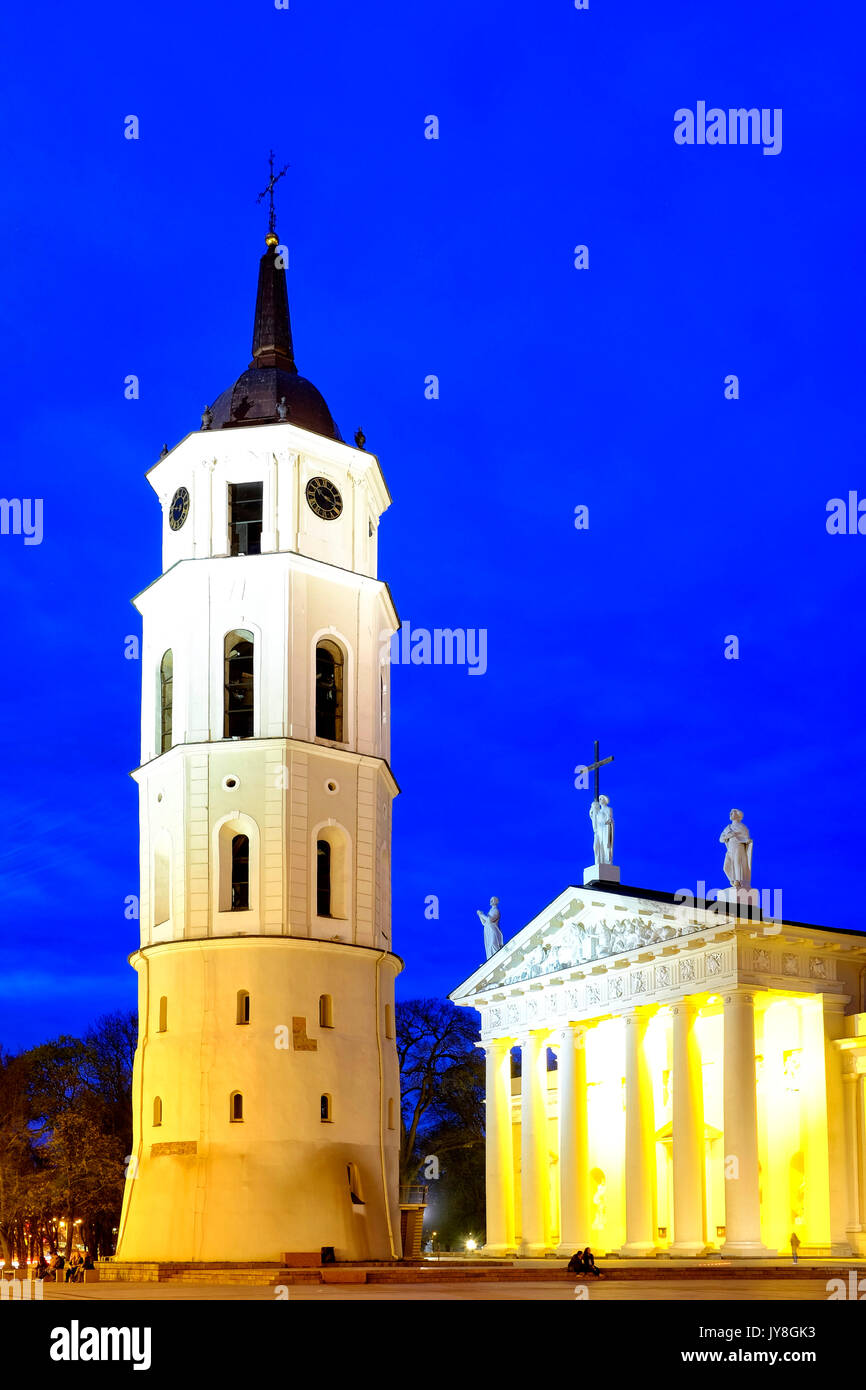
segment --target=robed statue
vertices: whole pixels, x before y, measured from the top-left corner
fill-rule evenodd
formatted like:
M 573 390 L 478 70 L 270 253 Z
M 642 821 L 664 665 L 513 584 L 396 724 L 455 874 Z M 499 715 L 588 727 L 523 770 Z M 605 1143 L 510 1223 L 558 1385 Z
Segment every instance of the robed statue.
M 503 947 L 503 938 L 498 924 L 500 919 L 499 901 L 497 897 L 490 897 L 490 911 L 486 914 L 480 910 L 476 910 L 484 929 L 484 942 L 487 961 Z
M 719 838 L 726 847 L 726 854 L 724 862 L 724 871 L 732 887 L 750 890 L 751 882 L 752 851 L 753 845 L 749 832 L 743 821 L 742 810 L 732 809 L 730 813 L 730 824 L 725 827 Z
M 608 797 L 602 794 L 597 800 L 593 800 L 589 811 L 594 834 L 594 861 L 598 864 L 613 864 L 614 820 Z

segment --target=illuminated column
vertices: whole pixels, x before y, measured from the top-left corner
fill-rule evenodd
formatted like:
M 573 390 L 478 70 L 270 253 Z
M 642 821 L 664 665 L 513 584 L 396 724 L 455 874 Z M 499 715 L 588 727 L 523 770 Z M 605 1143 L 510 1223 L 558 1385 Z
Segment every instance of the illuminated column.
M 550 1043 L 558 1049 L 560 1223 L 560 1241 L 557 1254 L 572 1253 L 590 1243 L 591 1219 L 590 1203 L 587 1111 L 585 1029 L 565 1026 L 556 1043 Z
M 842 1059 L 836 1042 L 845 1035 L 844 1000 L 824 994 L 818 1000 L 820 1026 L 818 1042 L 823 1054 L 823 1065 L 817 1090 L 824 1089 L 825 1102 L 821 1116 L 826 1154 L 829 1255 L 845 1257 L 853 1253 L 848 1231 L 847 1172 L 848 1166 L 846 1146 L 845 1106 Z M 806 1179 L 809 1183 L 809 1168 L 807 1164 Z M 854 1232 L 855 1245 L 858 1238 Z
M 674 1239 L 669 1251 L 670 1255 L 695 1256 L 706 1250 L 704 1190 L 705 1186 L 703 1088 L 701 1060 L 695 1028 L 697 1009 L 693 999 L 687 997 L 672 1005 L 673 1035 L 673 1089 L 672 1112 Z
M 761 1240 L 758 1159 L 754 1010 L 754 995 L 747 992 L 732 991 L 724 996 L 724 1146 L 726 1239 L 721 1251 L 722 1255 L 748 1257 L 767 1254 Z
M 859 1071 L 855 1084 L 858 1101 L 856 1109 L 857 1139 L 854 1147 L 858 1162 L 861 1224 L 866 1232 L 866 1073 Z M 862 1254 L 866 1250 L 866 1237 L 861 1236 L 857 1246 Z
M 547 1080 L 546 1033 L 536 1031 L 528 1034 L 521 1042 L 521 1181 L 522 1225 L 520 1254 L 526 1256 L 543 1255 L 549 1247 L 548 1153 L 547 1132 L 546 1084 Z
M 513 1151 L 511 1093 L 511 1039 L 497 1039 L 477 1045 L 484 1047 L 486 1062 L 486 1197 L 487 1229 L 484 1254 L 500 1256 L 514 1251 Z
M 861 1221 L 861 1166 L 858 1141 L 859 1122 L 858 1105 L 861 1078 L 852 1070 L 843 1072 L 844 1113 L 846 1144 L 848 1213 L 847 1218 L 847 1231 L 853 1247 L 858 1250 L 862 1243 L 860 1238 L 863 1228 Z
M 645 1013 L 637 1011 L 624 1015 L 626 1082 L 626 1143 L 625 1148 L 626 1242 L 619 1253 L 629 1256 L 649 1256 L 655 1253 L 655 1222 L 656 1185 L 654 1116 L 651 1080 L 644 1045 L 648 1018 Z

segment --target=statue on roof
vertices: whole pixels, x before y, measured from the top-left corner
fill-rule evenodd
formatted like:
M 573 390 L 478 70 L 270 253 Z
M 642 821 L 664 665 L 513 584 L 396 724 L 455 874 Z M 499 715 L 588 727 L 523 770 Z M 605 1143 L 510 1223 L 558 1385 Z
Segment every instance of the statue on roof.
M 750 889 L 753 844 L 747 828 L 743 822 L 743 812 L 733 808 L 730 812 L 730 824 L 724 828 L 719 838 L 726 847 L 726 854 L 724 862 L 724 871 L 732 887 L 738 889 Z
M 596 864 L 613 864 L 614 820 L 608 796 L 602 795 L 592 802 L 589 812 L 594 834 L 594 860 Z
M 487 961 L 503 947 L 503 938 L 498 924 L 500 919 L 499 901 L 497 897 L 491 897 L 489 913 L 485 914 L 481 910 L 477 910 L 477 914 L 484 928 L 484 942 Z

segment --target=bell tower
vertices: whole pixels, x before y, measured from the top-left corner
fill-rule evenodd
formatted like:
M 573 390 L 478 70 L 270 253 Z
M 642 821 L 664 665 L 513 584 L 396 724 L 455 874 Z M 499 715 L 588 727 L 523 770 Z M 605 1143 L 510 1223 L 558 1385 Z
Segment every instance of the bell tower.
M 392 953 L 390 913 L 391 802 L 398 788 L 390 770 L 388 640 L 399 624 L 387 586 L 377 578 L 377 532 L 390 497 L 376 457 L 343 441 L 322 396 L 295 365 L 285 276 L 272 219 L 259 269 L 251 363 L 202 415 L 202 425 L 163 456 L 147 475 L 162 509 L 162 574 L 134 600 L 143 622 L 140 800 L 140 947 L 131 958 L 139 985 L 139 1036 L 134 1069 L 134 1150 L 125 1191 L 116 1258 L 122 1261 L 270 1261 L 332 1245 L 338 1259 L 393 1258 L 401 1255 L 398 1201 L 399 1081 L 394 1022 L 394 980 L 403 963 Z

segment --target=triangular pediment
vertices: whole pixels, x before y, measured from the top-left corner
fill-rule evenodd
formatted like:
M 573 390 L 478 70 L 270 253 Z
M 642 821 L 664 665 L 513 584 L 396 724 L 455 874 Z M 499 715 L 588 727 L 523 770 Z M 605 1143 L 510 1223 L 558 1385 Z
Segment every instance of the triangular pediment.
M 668 905 L 641 898 L 625 898 L 615 890 L 569 886 L 449 996 L 455 1002 L 464 1002 L 478 995 L 573 970 L 616 955 L 660 947 L 678 937 L 691 934 L 705 925 L 691 914 L 676 912 Z

